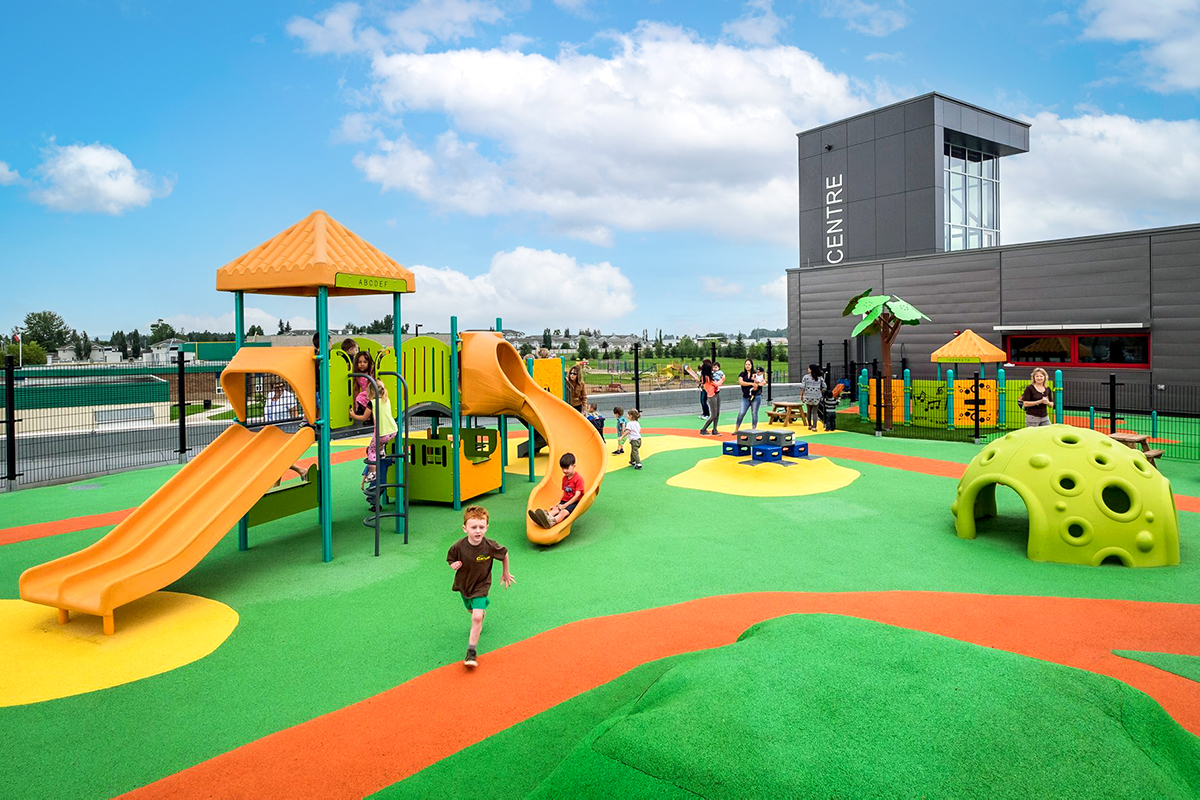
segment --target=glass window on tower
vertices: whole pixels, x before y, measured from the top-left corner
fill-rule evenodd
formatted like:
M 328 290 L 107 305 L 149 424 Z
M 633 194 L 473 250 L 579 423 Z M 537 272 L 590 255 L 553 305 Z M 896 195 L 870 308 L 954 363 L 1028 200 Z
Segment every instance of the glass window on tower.
M 944 174 L 944 206 L 945 210 L 944 245 L 947 251 L 996 246 L 1000 244 L 999 208 L 999 158 L 988 154 L 945 143 L 943 160 Z

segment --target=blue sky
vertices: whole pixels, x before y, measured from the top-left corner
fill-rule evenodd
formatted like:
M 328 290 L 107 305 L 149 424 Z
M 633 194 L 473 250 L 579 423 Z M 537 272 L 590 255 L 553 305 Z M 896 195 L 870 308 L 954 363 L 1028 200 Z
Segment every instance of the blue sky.
M 1031 151 L 1003 165 L 1003 236 L 1009 243 L 1200 220 L 1200 0 L 965 3 L 840 0 L 621 3 L 598 0 L 432 0 L 348 3 L 47 2 L 8 9 L 0 37 L 0 234 L 5 254 L 0 283 L 0 329 L 8 331 L 29 311 L 51 309 L 94 336 L 148 325 L 159 316 L 187 328 L 231 328 L 231 297 L 214 291 L 215 269 L 320 207 L 418 274 L 418 293 L 405 301 L 405 318 L 441 330 L 450 312 L 476 328 L 502 315 L 509 326 L 698 332 L 784 326 L 783 270 L 796 264 L 796 132 L 932 90 L 1032 122 Z M 252 322 L 312 324 L 309 302 L 256 297 L 249 301 Z M 386 301 L 337 300 L 332 321 L 364 321 L 387 312 Z

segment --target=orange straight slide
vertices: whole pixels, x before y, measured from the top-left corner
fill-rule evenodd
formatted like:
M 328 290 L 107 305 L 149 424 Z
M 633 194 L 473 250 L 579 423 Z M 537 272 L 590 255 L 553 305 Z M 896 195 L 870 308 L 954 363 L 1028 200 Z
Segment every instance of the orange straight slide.
M 83 550 L 25 571 L 19 579 L 21 599 L 59 608 L 59 620 L 65 622 L 71 610 L 103 617 L 105 634 L 114 632 L 114 609 L 169 585 L 195 566 L 300 456 L 314 443 L 313 429 L 304 427 L 291 435 L 271 425 L 257 432 L 233 424 L 103 538 Z
M 545 545 L 557 543 L 569 534 L 573 523 L 589 508 L 599 491 L 605 472 L 607 453 L 603 440 L 593 425 L 571 406 L 542 389 L 526 371 L 525 364 L 516 349 L 498 334 L 491 332 L 467 332 L 462 334 L 461 360 L 462 414 L 477 416 L 505 415 L 518 417 L 535 427 L 547 441 L 549 448 L 548 472 L 531 492 L 527 503 L 528 509 L 552 507 L 561 499 L 562 469 L 558 466 L 561 455 L 568 452 L 575 454 L 577 469 L 584 480 L 584 493 L 573 513 L 564 521 L 548 530 L 526 518 L 527 537 L 532 542 Z

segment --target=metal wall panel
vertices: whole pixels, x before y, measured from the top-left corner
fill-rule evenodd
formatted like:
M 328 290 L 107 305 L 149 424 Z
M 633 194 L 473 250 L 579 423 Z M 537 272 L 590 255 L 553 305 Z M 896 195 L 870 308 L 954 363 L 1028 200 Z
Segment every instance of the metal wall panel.
M 905 194 L 888 195 L 876 198 L 876 216 L 875 235 L 877 252 L 889 256 L 903 256 L 905 252 L 906 229 Z
M 934 133 L 936 129 L 933 125 L 905 133 L 905 190 L 910 191 L 929 188 L 936 184 L 936 173 L 942 172 L 941 141 L 935 141 Z
M 934 125 L 934 106 L 935 96 L 929 95 L 915 100 L 904 105 L 905 119 L 905 130 L 910 131 Z
M 849 203 L 847 216 L 846 261 L 871 259 L 877 251 L 875 234 L 876 214 L 876 200 L 873 198 Z
M 906 326 L 899 335 L 893 354 L 898 375 L 900 369 L 899 358 L 907 356 L 914 375 L 919 377 L 935 374 L 936 368 L 929 359 L 933 351 L 950 341 L 956 331 L 970 329 L 1000 347 L 1001 335 L 991 329 L 1000 322 L 1000 251 L 992 250 L 959 252 L 931 259 L 884 262 L 884 290 L 913 304 L 931 319 L 916 326 Z
M 840 316 L 850 298 L 868 288 L 873 288 L 877 293 L 883 290 L 883 266 L 877 263 L 796 271 L 788 274 L 799 276 L 799 287 L 794 295 L 789 288 L 789 306 L 795 297 L 799 300 L 800 334 L 795 340 L 789 339 L 789 369 L 797 381 L 808 365 L 799 361 L 809 352 L 815 352 L 819 339 L 831 344 L 834 355 L 826 360 L 840 359 L 841 342 L 848 337 L 856 322 L 855 318 Z
M 1155 381 L 1162 383 L 1200 383 L 1200 227 L 1188 231 L 1156 234 L 1151 237 L 1151 275 L 1153 320 L 1151 357 Z
M 932 187 L 906 192 L 905 203 L 906 235 L 905 242 L 905 252 L 909 255 L 929 254 L 936 251 L 936 239 L 943 238 L 942 231 L 937 225 L 936 212 L 936 196 L 941 194 L 939 190 Z
M 875 143 L 876 191 L 880 197 L 905 191 L 905 135 L 899 134 L 878 139 Z
M 868 114 L 851 120 L 847 121 L 847 145 L 850 146 L 871 142 L 875 139 L 874 114 Z
M 876 195 L 875 170 L 875 146 L 873 141 L 850 146 L 847 151 L 847 162 L 846 185 L 847 199 L 851 202 L 868 199 L 873 199 Z
M 799 272 L 795 270 L 788 270 L 786 282 L 787 290 L 787 318 L 788 340 L 789 344 L 800 341 L 800 310 L 799 293 L 800 279 Z M 788 347 L 788 367 L 789 375 L 797 374 L 796 369 L 799 362 L 799 348 Z
M 1127 238 L 1055 243 L 1034 247 L 1021 247 L 1004 252 L 1002 260 L 1003 278 L 1002 294 L 1003 324 L 1094 324 L 1150 321 L 1150 266 L 1149 237 L 1135 235 Z

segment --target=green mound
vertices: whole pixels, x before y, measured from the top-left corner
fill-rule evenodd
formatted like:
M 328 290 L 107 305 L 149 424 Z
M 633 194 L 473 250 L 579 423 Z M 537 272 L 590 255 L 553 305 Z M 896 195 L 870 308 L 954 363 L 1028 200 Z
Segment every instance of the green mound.
M 1132 660 L 1141 662 L 1184 678 L 1200 683 L 1200 657 L 1180 654 L 1139 651 L 1113 650 L 1113 654 Z
M 752 627 L 734 644 L 679 661 L 630 703 L 595 727 L 535 790 L 534 796 L 644 796 L 1025 797 L 1200 797 L 1200 741 L 1177 725 L 1152 699 L 1123 683 L 1101 676 L 933 635 L 846 617 L 806 615 L 783 617 Z

